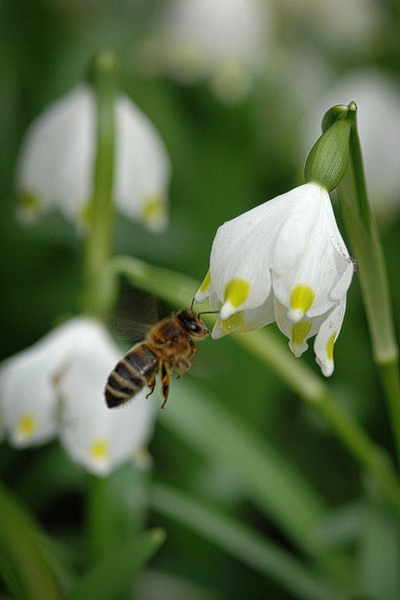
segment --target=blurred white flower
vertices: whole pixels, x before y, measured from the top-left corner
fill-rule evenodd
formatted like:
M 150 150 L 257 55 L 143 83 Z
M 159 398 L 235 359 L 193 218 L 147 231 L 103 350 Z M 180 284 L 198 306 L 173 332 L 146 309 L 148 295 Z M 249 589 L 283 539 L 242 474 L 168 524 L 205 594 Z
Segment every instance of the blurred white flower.
M 383 5 L 375 0 L 337 0 L 333 2 L 329 0 L 280 0 L 279 9 L 284 11 L 281 18 L 291 21 L 301 37 L 308 40 L 314 40 L 320 48 L 327 47 L 339 55 L 346 55 L 350 53 L 367 54 L 375 54 L 379 47 L 386 43 L 383 31 L 389 20 L 388 12 Z
M 371 201 L 378 215 L 385 219 L 400 211 L 400 84 L 382 71 L 366 69 L 347 73 L 343 78 L 332 83 L 328 89 L 324 88 L 308 107 L 308 111 L 302 120 L 300 125 L 301 153 L 303 158 L 308 153 L 316 138 L 321 132 L 321 117 L 331 107 L 337 104 L 347 104 L 351 101 L 355 101 L 358 108 L 357 117 L 359 134 L 366 175 L 367 187 Z
M 280 329 L 289 339 L 289 345 L 294 355 L 299 356 L 308 348 L 307 339 L 316 334 L 314 346 L 317 361 L 325 376 L 330 376 L 334 370 L 333 349 L 344 318 L 346 294 L 352 280 L 353 264 L 336 224 L 328 192 L 317 184 L 307 183 L 259 206 L 222 225 L 218 230 L 213 243 L 210 260 L 210 270 L 195 297 L 197 303 L 209 298 L 212 309 L 219 310 L 219 316 L 212 333 L 214 340 L 234 331 L 250 331 L 276 321 Z
M 65 348 L 69 348 L 74 339 L 71 330 L 63 331 L 61 345 L 57 329 L 48 334 L 34 345 L 2 362 L 0 366 L 0 410 L 3 424 L 12 444 L 18 447 L 24 447 L 43 443 L 54 437 L 57 433 L 58 412 L 55 379 L 62 366 L 65 353 Z
M 87 317 L 77 317 L 56 328 L 31 347 L 4 361 L 0 367 L 0 408 L 6 433 L 14 446 L 23 447 L 43 443 L 58 434 L 67 452 L 73 460 L 81 464 L 89 471 L 104 476 L 121 463 L 132 458 L 135 453 L 148 442 L 153 426 L 154 412 L 152 403 L 145 398 L 145 390 L 122 410 L 111 411 L 106 407 L 104 399 L 104 386 L 109 373 L 120 358 L 120 353 L 106 330 L 101 323 Z
M 215 94 L 223 101 L 234 102 L 239 100 L 248 93 L 253 84 L 265 55 L 272 29 L 269 16 L 270 10 L 268 3 L 257 0 L 176 0 L 167 5 L 159 14 L 158 34 L 147 47 L 155 63 L 181 81 L 188 83 L 203 79 L 208 80 Z
M 21 220 L 28 223 L 34 221 L 49 210 L 58 208 L 65 217 L 77 224 L 79 228 L 84 228 L 93 191 L 94 169 L 96 150 L 96 101 L 94 93 L 88 84 L 80 84 L 65 96 L 48 107 L 30 126 L 24 139 L 17 164 L 16 183 L 21 200 L 18 213 Z M 167 190 L 171 172 L 170 160 L 162 140 L 152 123 L 128 97 L 121 95 L 116 99 L 115 156 L 113 193 L 117 208 L 126 216 L 140 221 L 151 230 L 162 231 L 167 223 Z

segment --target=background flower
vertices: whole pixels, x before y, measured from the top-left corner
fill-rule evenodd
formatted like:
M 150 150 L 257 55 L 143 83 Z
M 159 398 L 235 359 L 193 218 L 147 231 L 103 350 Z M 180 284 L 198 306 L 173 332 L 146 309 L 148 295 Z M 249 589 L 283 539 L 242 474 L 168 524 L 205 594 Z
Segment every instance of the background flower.
M 207 80 L 215 95 L 220 99 L 227 102 L 235 102 L 248 95 L 258 77 L 267 49 L 272 28 L 270 24 L 268 4 L 256 0 L 234 0 L 227 2 L 220 0 L 175 0 L 162 8 L 156 21 L 154 38 L 145 45 L 143 51 L 144 59 L 149 61 L 151 52 L 153 69 L 157 64 L 160 70 L 164 70 L 183 82 L 190 83 L 200 80 Z
M 151 401 L 147 401 L 145 390 L 132 402 L 122 410 L 112 412 L 107 409 L 104 399 L 104 386 L 109 374 L 119 359 L 121 354 L 102 325 L 97 321 L 83 317 L 77 317 L 56 328 L 33 346 L 4 362 L 0 367 L 0 388 L 1 408 L 6 430 L 12 444 L 19 447 L 43 443 L 58 434 L 70 457 L 93 473 L 105 475 L 121 463 L 133 458 L 134 453 L 148 442 L 151 434 L 154 413 Z
M 22 221 L 29 222 L 54 208 L 58 208 L 66 218 L 73 221 L 81 228 L 85 227 L 86 213 L 90 208 L 93 186 L 96 134 L 96 109 L 94 93 L 88 84 L 80 84 L 65 96 L 51 105 L 29 128 L 21 148 L 16 177 L 17 185 L 21 200 L 18 213 Z M 161 231 L 167 226 L 167 193 L 171 168 L 166 148 L 154 126 L 142 111 L 126 96 L 120 95 L 116 101 L 114 197 L 118 208 L 126 217 L 136 219 L 153 231 Z

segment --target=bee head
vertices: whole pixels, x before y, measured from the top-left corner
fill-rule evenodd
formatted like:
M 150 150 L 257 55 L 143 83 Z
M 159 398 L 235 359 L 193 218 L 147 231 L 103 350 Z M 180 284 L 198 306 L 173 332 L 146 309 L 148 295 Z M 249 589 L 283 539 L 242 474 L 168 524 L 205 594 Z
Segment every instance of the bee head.
M 177 315 L 177 317 L 181 322 L 183 326 L 190 336 L 194 338 L 203 339 L 209 335 L 210 333 L 207 327 L 203 321 L 199 318 L 195 312 L 191 310 L 183 309 Z

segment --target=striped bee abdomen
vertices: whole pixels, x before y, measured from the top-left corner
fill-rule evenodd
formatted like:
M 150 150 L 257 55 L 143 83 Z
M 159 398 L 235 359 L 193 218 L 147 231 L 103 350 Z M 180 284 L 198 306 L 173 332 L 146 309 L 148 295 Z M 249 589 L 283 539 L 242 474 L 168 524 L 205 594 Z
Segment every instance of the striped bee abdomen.
M 106 384 L 105 393 L 106 402 L 109 408 L 114 407 L 126 402 L 147 385 L 152 384 L 159 367 L 159 357 L 148 346 L 144 341 L 130 350 L 117 364 L 115 368 L 111 373 Z

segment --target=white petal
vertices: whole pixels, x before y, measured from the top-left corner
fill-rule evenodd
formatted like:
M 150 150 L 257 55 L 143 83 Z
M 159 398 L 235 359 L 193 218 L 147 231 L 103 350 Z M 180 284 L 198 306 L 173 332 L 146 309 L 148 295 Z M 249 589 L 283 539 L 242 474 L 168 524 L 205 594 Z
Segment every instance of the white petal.
M 288 318 L 286 309 L 276 298 L 274 307 L 275 311 L 276 322 L 279 328 L 289 339 L 289 346 L 291 350 L 296 357 L 300 357 L 308 348 L 307 340 L 318 332 L 319 328 L 325 317 L 326 316 L 321 316 L 313 318 L 304 317 L 299 321 L 295 323 Z
M 57 426 L 56 419 L 56 396 L 52 382 L 55 367 L 51 353 L 33 347 L 9 359 L 2 364 L 0 372 L 0 380 L 1 410 L 5 428 L 9 436 L 11 444 L 18 447 L 34 445 L 46 442 L 55 435 Z
M 281 204 L 285 214 L 275 238 L 272 253 L 271 266 L 274 272 L 279 275 L 285 273 L 293 267 L 310 247 L 310 237 L 316 223 L 320 217 L 323 201 L 330 198 L 327 191 L 315 184 L 309 183 L 298 187 L 274 199 Z
M 330 297 L 334 300 L 340 300 L 344 296 L 345 296 L 351 284 L 354 273 L 354 266 L 353 262 L 349 258 L 347 265 L 340 278 L 333 289 L 332 289 L 330 293 Z
M 108 410 L 104 400 L 104 388 L 108 375 L 122 356 L 103 327 L 98 324 L 76 347 L 67 366 L 58 382 L 58 389 L 63 401 L 62 408 L 62 419 L 60 438 L 66 450 L 73 460 L 84 466 L 88 470 L 98 475 L 106 475 L 114 468 L 123 462 L 132 458 L 135 451 L 148 442 L 152 430 L 154 414 L 154 404 L 145 397 L 148 390 L 143 391 L 131 403 L 119 410 Z
M 167 223 L 167 197 L 171 168 L 170 160 L 164 144 L 159 134 L 147 116 L 126 96 L 122 96 L 117 100 L 116 125 L 116 167 L 115 194 L 118 207 L 127 217 L 139 220 L 149 228 L 155 231 L 160 231 L 164 229 Z
M 209 285 L 206 289 L 202 290 L 201 286 L 197 291 L 194 297 L 195 302 L 200 304 L 204 303 L 206 299 L 212 297 L 210 296 L 215 295 L 215 291 L 214 290 L 211 281 Z
M 328 316 L 322 324 L 315 339 L 314 346 L 314 351 L 316 355 L 316 361 L 320 367 L 324 376 L 328 377 L 333 374 L 334 367 L 333 352 L 334 344 L 340 332 L 344 317 L 346 305 L 346 296 L 343 299 Z
M 240 279 L 249 283 L 250 289 L 247 299 L 230 314 L 242 310 L 252 310 L 262 305 L 270 295 L 271 287 L 270 264 L 270 251 L 276 231 L 285 216 L 285 208 L 275 198 L 223 224 L 218 230 L 213 243 L 210 260 L 210 271 L 213 287 L 221 302 L 224 302 L 226 286 L 229 282 L 235 279 Z
M 22 197 L 27 195 L 35 198 L 38 203 L 38 215 L 53 208 L 59 208 L 67 218 L 75 220 L 92 196 L 92 181 L 94 157 L 94 130 L 95 122 L 93 94 L 88 85 L 79 85 L 66 96 L 50 105 L 32 124 L 26 134 L 18 159 L 16 177 L 17 189 Z

